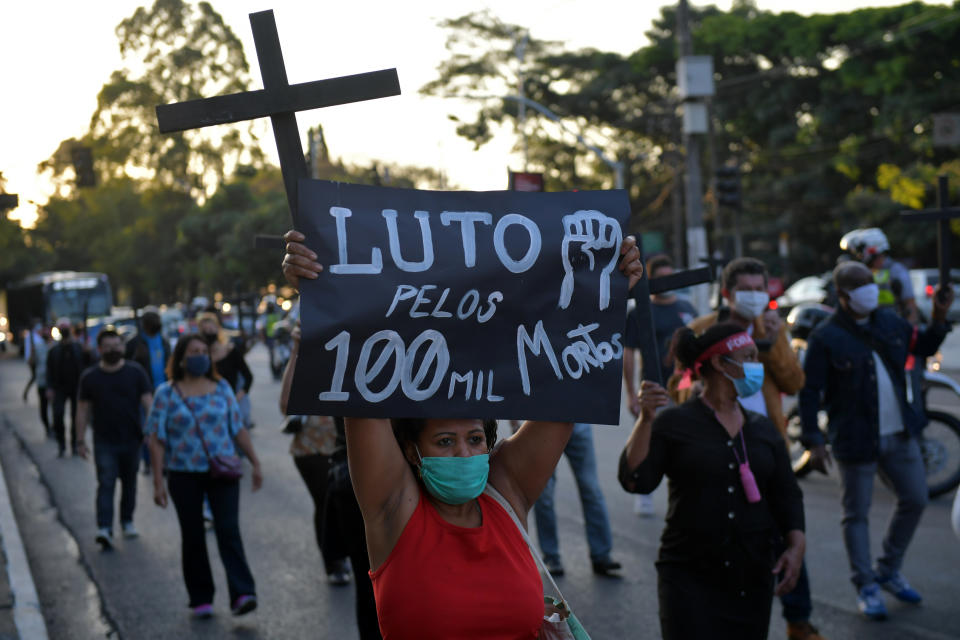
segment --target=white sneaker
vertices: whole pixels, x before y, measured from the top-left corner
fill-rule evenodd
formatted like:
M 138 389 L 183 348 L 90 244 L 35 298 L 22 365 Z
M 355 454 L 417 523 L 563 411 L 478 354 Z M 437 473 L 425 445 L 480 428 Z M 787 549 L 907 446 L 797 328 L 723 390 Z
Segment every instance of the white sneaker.
M 655 515 L 655 508 L 652 496 L 648 494 L 639 494 L 635 496 L 633 509 L 635 514 L 640 517 L 651 517 Z
M 139 533 L 132 522 L 126 522 L 121 525 L 122 529 L 123 537 L 129 539 L 135 538 L 139 537 Z
M 99 528 L 95 540 L 95 541 L 101 545 L 103 550 L 113 549 L 113 538 L 111 530 L 108 528 Z

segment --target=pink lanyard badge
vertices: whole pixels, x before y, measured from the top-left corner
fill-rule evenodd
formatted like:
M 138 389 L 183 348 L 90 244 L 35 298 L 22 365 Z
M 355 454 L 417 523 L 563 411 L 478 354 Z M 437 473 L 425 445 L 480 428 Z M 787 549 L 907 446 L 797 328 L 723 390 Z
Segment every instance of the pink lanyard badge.
M 743 461 L 741 461 L 734 445 L 733 449 L 733 453 L 739 464 L 739 472 L 742 485 L 748 502 L 755 503 L 761 501 L 761 495 L 758 488 L 755 477 L 750 468 L 743 433 L 743 427 L 739 433 L 744 457 Z

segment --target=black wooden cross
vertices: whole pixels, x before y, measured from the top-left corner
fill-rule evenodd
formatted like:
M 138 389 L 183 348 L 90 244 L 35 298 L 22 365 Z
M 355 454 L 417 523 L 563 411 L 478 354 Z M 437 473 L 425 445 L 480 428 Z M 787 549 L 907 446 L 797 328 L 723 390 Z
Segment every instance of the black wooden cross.
M 651 281 L 645 267 L 642 279 L 632 289 L 631 294 L 636 304 L 636 317 L 639 327 L 640 350 L 642 359 L 642 378 L 664 385 L 660 354 L 660 347 L 657 343 L 650 299 L 651 294 L 661 293 L 711 281 L 714 276 L 709 266 L 677 272 L 669 276 L 660 277 Z M 643 253 L 642 238 L 638 233 L 636 239 L 642 262 L 646 266 L 646 258 Z
M 384 70 L 293 85 L 288 83 L 275 21 L 272 9 L 250 14 L 250 18 L 264 89 L 173 104 L 156 106 L 160 132 L 167 133 L 270 116 L 272 123 L 289 207 L 296 228 L 297 222 L 297 185 L 299 179 L 309 177 L 295 116 L 297 111 L 362 101 L 401 94 L 396 69 Z
M 949 207 L 949 183 L 946 175 L 940 175 L 938 179 L 937 208 L 918 211 L 909 210 L 901 212 L 902 219 L 913 222 L 921 222 L 936 221 L 938 225 L 938 260 L 940 284 L 944 293 L 951 282 L 950 271 L 952 264 L 951 248 L 952 234 L 950 227 L 950 220 L 960 218 L 960 207 Z

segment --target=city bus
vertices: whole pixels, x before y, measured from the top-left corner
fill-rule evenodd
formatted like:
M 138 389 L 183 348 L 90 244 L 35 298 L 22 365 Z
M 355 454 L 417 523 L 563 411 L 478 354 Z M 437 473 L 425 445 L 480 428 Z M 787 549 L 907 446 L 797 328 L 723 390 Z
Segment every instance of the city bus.
M 63 318 L 69 318 L 74 325 L 90 318 L 110 315 L 113 302 L 112 292 L 108 277 L 104 273 L 64 271 L 38 273 L 6 287 L 6 307 L 10 331 L 18 345 L 22 341 L 25 331 L 31 328 L 31 322 L 38 320 L 48 326 Z

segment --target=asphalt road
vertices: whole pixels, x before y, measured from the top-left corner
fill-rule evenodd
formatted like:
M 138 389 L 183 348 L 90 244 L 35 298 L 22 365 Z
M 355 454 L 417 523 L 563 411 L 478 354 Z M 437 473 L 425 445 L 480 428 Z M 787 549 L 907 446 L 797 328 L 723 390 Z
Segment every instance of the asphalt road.
M 116 551 L 103 553 L 95 543 L 93 464 L 76 458 L 57 459 L 55 442 L 45 439 L 36 414 L 35 395 L 27 405 L 19 398 L 28 372 L 21 360 L 0 359 L 0 454 L 51 637 L 82 640 L 89 638 L 357 638 L 353 615 L 353 588 L 327 586 L 312 530 L 312 503 L 288 453 L 289 438 L 279 431 L 278 384 L 268 376 L 265 348 L 258 346 L 248 356 L 256 378 L 251 397 L 257 426 L 251 434 L 264 466 L 265 482 L 262 491 L 253 494 L 245 477 L 241 500 L 241 530 L 258 588 L 259 610 L 239 620 L 229 614 L 224 577 L 212 533 L 209 542 L 218 593 L 213 620 L 191 621 L 180 569 L 179 535 L 174 510 L 154 507 L 150 479 L 140 475 L 136 521 L 142 537 L 134 541 L 118 540 Z M 960 542 L 949 527 L 950 500 L 943 497 L 930 504 L 908 554 L 904 572 L 926 599 L 922 608 L 889 603 L 891 619 L 883 623 L 865 622 L 857 612 L 840 533 L 839 485 L 835 474 L 803 480 L 808 528 L 808 560 L 815 607 L 813 620 L 829 639 L 893 638 L 902 639 L 960 638 Z M 575 485 L 566 462 L 560 465 L 557 493 L 561 545 L 567 573 L 559 585 L 593 639 L 659 638 L 654 562 L 666 504 L 666 486 L 661 486 L 654 495 L 658 516 L 640 519 L 632 513 L 632 499 L 616 484 L 616 461 L 631 424 L 625 417 L 621 426 L 594 428 L 599 467 L 615 537 L 614 556 L 625 565 L 620 580 L 592 575 Z M 878 483 L 872 515 L 874 548 L 878 550 L 883 527 L 893 508 L 892 495 Z M 784 627 L 775 602 L 770 638 L 784 638 Z M 960 414 L 960 402 L 946 397 L 939 401 Z

